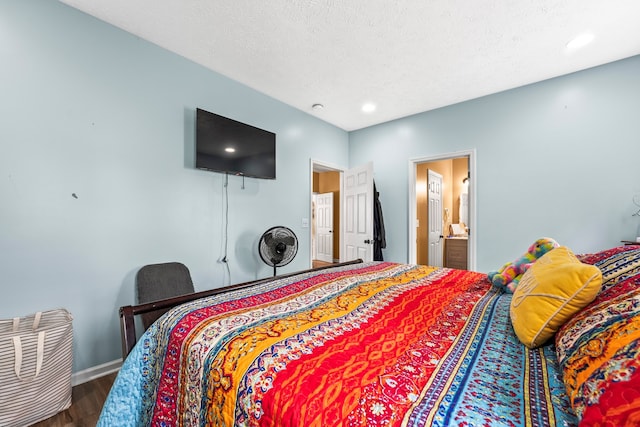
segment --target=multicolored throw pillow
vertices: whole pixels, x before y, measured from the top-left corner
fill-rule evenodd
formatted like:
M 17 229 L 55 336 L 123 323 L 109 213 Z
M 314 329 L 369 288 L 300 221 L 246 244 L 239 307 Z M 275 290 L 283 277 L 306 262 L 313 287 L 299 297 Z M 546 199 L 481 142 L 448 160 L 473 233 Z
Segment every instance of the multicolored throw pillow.
M 640 246 L 630 245 L 613 248 L 593 254 L 577 255 L 578 259 L 585 263 L 594 265 L 602 271 L 603 281 L 601 293 L 620 282 L 636 275 L 640 274 Z
M 583 262 L 591 263 L 601 269 L 603 274 L 603 286 L 596 299 L 562 326 L 556 335 L 556 351 L 567 393 L 573 408 L 581 422 L 579 426 L 617 426 L 640 425 L 640 246 L 615 248 L 595 254 L 578 256 Z

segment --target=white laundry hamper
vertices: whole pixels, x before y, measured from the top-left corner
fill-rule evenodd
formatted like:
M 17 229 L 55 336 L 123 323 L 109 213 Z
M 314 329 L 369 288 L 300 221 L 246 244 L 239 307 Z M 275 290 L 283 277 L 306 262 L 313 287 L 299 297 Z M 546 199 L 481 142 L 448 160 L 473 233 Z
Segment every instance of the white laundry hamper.
M 0 320 L 0 427 L 24 427 L 46 419 L 70 407 L 71 399 L 72 343 L 73 336 L 72 315 L 64 308 L 36 313 L 28 316 Z

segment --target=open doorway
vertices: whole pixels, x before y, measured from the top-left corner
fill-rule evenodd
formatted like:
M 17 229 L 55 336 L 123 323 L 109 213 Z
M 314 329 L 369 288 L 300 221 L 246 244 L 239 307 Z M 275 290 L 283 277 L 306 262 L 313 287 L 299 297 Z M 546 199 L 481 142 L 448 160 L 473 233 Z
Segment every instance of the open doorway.
M 475 266 L 475 239 L 472 231 L 475 226 L 475 178 L 475 150 L 409 160 L 410 175 L 409 180 L 409 263 L 442 266 L 473 270 Z M 432 191 L 438 182 L 432 182 L 428 176 L 442 176 L 440 191 Z M 433 203 L 433 194 L 439 194 L 439 200 Z
M 340 260 L 341 233 L 341 224 L 340 219 L 342 178 L 343 170 L 323 163 L 312 161 L 311 218 L 311 257 L 310 264 L 313 268 L 337 262 Z
M 374 204 L 373 163 L 371 162 L 348 169 L 343 169 L 312 160 L 310 166 L 311 180 L 309 204 L 311 221 L 310 234 L 310 266 L 322 265 L 323 261 L 314 258 L 318 253 L 318 217 L 319 195 L 333 193 L 333 215 L 331 221 L 331 251 L 333 263 L 361 259 L 366 262 L 373 261 L 374 255 Z M 324 239 L 323 244 L 327 243 L 328 239 Z

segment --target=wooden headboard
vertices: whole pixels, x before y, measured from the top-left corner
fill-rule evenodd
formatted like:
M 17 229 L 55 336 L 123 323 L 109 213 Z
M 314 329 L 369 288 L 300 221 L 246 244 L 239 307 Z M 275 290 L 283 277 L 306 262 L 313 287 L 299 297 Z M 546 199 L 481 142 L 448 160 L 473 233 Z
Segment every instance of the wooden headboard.
M 322 270 L 329 268 L 362 263 L 362 259 L 355 260 L 336 264 L 330 264 L 325 266 L 267 278 L 227 286 L 183 295 L 153 302 L 136 305 L 129 305 L 120 307 L 119 312 L 120 320 L 123 358 L 126 358 L 134 346 L 137 340 L 135 326 L 135 316 L 141 314 L 159 309 L 167 309 L 191 301 L 201 298 L 224 293 L 257 285 L 263 283 L 276 279 L 290 277 L 299 274 Z

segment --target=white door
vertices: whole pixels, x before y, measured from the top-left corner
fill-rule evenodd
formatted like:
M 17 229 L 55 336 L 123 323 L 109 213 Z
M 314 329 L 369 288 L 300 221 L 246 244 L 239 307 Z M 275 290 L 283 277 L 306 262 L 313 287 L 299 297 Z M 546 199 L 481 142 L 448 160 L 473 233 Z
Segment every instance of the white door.
M 443 267 L 443 232 L 442 209 L 442 182 L 443 176 L 431 170 L 428 170 L 427 186 L 428 210 L 428 220 L 429 224 L 428 233 L 428 264 L 432 266 Z
M 344 172 L 344 187 L 342 196 L 344 211 L 344 249 L 341 253 L 341 261 L 348 261 L 360 258 L 366 262 L 373 260 L 373 164 L 370 162 L 364 165 L 348 170 Z
M 316 259 L 327 262 L 333 262 L 333 200 L 334 194 L 330 192 L 316 195 L 315 200 L 316 215 L 315 215 L 317 227 L 316 232 L 317 237 L 316 242 L 317 247 L 316 254 Z

